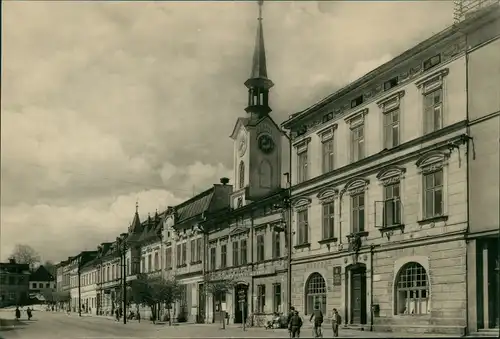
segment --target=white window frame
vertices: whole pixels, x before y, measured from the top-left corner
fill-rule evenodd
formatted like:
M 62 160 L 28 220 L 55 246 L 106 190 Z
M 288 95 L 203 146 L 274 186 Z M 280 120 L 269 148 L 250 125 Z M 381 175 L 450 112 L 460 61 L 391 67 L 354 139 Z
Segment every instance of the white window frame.
M 334 133 L 337 128 L 338 124 L 334 124 L 322 130 L 317 133 L 321 141 L 321 169 L 323 174 L 333 171 L 335 169 L 336 159 L 336 147 L 335 142 Z
M 420 207 L 420 221 L 423 221 L 435 218 L 447 217 L 448 213 L 448 159 L 450 155 L 449 153 L 435 151 L 428 154 L 424 154 L 417 162 L 418 172 L 421 177 L 419 181 Z M 442 193 L 443 197 L 442 202 L 442 214 L 431 217 L 426 217 L 425 204 L 425 184 L 424 182 L 426 173 L 427 174 L 438 171 L 438 170 L 442 170 Z
M 311 139 L 312 138 L 308 137 L 293 145 L 296 149 L 296 163 L 297 173 L 295 181 L 299 184 L 306 181 L 310 179 L 310 165 L 309 167 L 310 162 L 309 151 L 308 146 Z M 305 164 L 300 160 L 305 156 Z
M 310 242 L 309 239 L 310 235 L 309 228 L 309 223 L 308 221 L 309 217 L 309 213 L 308 208 L 302 208 L 297 210 L 297 245 L 304 245 Z M 304 212 L 305 214 L 305 220 L 301 221 L 301 216 Z M 302 228 L 306 229 L 305 230 L 305 235 L 301 236 L 302 232 Z
M 446 126 L 446 116 L 447 98 L 446 83 L 445 78 L 449 73 L 449 68 L 444 68 L 434 72 L 418 80 L 415 84 L 420 91 L 422 95 L 421 104 L 422 119 L 421 120 L 422 131 L 422 135 L 428 134 L 441 129 Z M 441 117 L 441 121 L 438 129 L 427 130 L 428 122 L 426 114 L 426 108 L 425 104 L 426 96 L 431 94 L 438 90 L 441 90 L 441 101 L 440 105 Z
M 363 178 L 359 178 L 347 184 L 344 190 L 348 191 L 349 205 L 349 226 L 350 234 L 354 234 L 363 232 L 367 232 L 369 228 L 369 222 L 368 215 L 369 211 L 368 209 L 369 203 L 367 199 L 367 192 L 369 181 Z M 359 224 L 356 230 L 354 227 L 353 213 L 354 212 L 353 197 L 359 195 L 363 195 L 364 203 L 363 207 L 364 213 L 364 217 L 363 230 L 359 230 Z
M 381 123 L 383 127 L 382 134 L 383 139 L 382 141 L 383 149 L 391 149 L 398 146 L 402 143 L 402 119 L 401 98 L 405 95 L 405 91 L 403 90 L 392 94 L 389 96 L 377 102 L 377 104 L 381 110 L 382 114 L 382 119 Z M 389 116 L 393 116 L 397 111 L 398 117 L 397 122 L 394 122 L 392 118 L 390 123 L 386 123 Z M 397 129 L 397 141 L 394 145 L 394 139 L 393 135 L 394 127 L 398 128 Z M 388 132 L 390 127 L 391 132 L 390 137 Z
M 354 163 L 363 159 L 367 157 L 368 155 L 366 144 L 366 122 L 365 116 L 368 112 L 367 108 L 350 115 L 344 119 L 349 126 L 350 130 L 348 134 L 349 140 L 348 144 L 350 149 L 350 163 Z M 362 130 L 362 137 L 359 136 L 359 131 Z M 355 148 L 357 150 L 355 153 Z
M 321 202 L 322 212 L 322 235 L 321 240 L 329 240 L 335 238 L 335 214 L 336 210 L 334 201 L 333 199 L 329 199 Z M 326 215 L 325 212 L 326 208 L 330 207 L 333 209 L 330 214 Z

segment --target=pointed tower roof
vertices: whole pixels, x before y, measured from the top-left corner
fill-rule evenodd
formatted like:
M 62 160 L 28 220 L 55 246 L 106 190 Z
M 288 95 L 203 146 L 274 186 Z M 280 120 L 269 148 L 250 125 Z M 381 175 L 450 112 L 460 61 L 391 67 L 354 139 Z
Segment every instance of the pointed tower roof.
M 258 2 L 259 8 L 259 13 L 257 31 L 253 57 L 252 63 L 252 67 L 250 77 L 245 83 L 248 88 L 253 87 L 259 87 L 267 89 L 271 88 L 275 84 L 268 78 L 267 69 L 266 56 L 264 40 L 262 11 L 263 1 L 259 0 Z
M 131 226 L 131 232 L 134 233 L 138 233 L 142 231 L 142 225 L 139 217 L 138 210 L 138 202 L 136 202 L 136 209 L 135 213 Z

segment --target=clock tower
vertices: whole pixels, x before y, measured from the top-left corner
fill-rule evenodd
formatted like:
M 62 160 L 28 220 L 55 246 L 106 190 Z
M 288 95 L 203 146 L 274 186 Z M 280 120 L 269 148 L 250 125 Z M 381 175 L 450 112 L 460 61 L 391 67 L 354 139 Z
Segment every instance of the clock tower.
M 248 101 L 245 110 L 248 116 L 238 118 L 231 137 L 234 141 L 234 189 L 231 200 L 231 207 L 237 208 L 266 196 L 278 190 L 281 185 L 281 169 L 282 133 L 280 129 L 270 116 L 269 95 L 270 90 L 275 84 L 268 78 L 264 42 L 262 11 L 263 1 L 259 1 L 259 13 L 256 38 L 250 78 L 244 83 L 248 90 Z

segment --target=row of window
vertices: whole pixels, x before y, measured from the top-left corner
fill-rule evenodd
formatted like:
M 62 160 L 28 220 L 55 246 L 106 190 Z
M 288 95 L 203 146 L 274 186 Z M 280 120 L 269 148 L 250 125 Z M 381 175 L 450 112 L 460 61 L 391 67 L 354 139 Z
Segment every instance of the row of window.
M 427 134 L 443 128 L 443 94 L 442 81 L 438 82 L 431 82 L 424 87 L 423 98 L 423 107 L 424 133 Z M 401 110 L 399 97 L 396 97 L 382 104 L 382 111 L 384 115 L 383 122 L 383 129 L 384 149 L 391 149 L 399 146 L 401 142 L 400 129 L 400 120 Z M 366 154 L 365 133 L 365 124 L 363 112 L 360 116 L 349 121 L 350 133 L 349 147 L 350 151 L 350 162 L 353 163 L 365 158 Z M 334 146 L 334 132 L 331 128 L 330 130 L 321 135 L 321 163 L 322 173 L 327 173 L 336 169 Z M 300 142 L 297 151 L 297 184 L 311 179 L 309 168 L 310 162 L 307 143 L 302 144 Z
M 28 278 L 27 276 L 23 276 L 5 275 L 0 275 L 0 285 L 14 285 L 23 284 Z
M 31 288 L 33 289 L 37 289 L 50 288 L 51 286 L 50 282 L 44 283 L 38 282 L 32 282 L 31 284 Z
M 423 214 L 426 219 L 442 216 L 444 212 L 443 181 L 443 169 L 427 172 L 423 174 Z M 402 211 L 400 182 L 394 182 L 384 186 L 384 193 L 382 211 L 382 224 L 376 226 L 381 227 L 386 227 L 402 224 Z M 351 233 L 357 233 L 366 231 L 366 210 L 365 191 L 360 193 L 351 195 L 350 213 L 351 217 Z M 334 202 L 330 201 L 322 204 L 322 240 L 328 240 L 337 237 L 335 226 L 335 215 Z M 306 244 L 310 242 L 308 208 L 297 210 L 297 245 Z
M 395 285 L 394 306 L 394 315 L 415 315 L 428 314 L 430 311 L 430 304 L 429 281 L 427 273 L 424 267 L 416 262 L 409 262 L 402 267 L 397 275 L 397 280 Z M 313 313 L 314 307 L 319 307 L 322 311 L 326 315 L 327 292 L 326 283 L 322 275 L 318 273 L 314 273 L 308 278 L 305 289 L 305 314 L 309 315 Z
M 266 251 L 265 238 L 265 234 L 258 234 L 256 237 L 256 263 L 267 260 L 269 258 L 276 259 L 281 257 L 281 237 L 279 232 L 272 232 L 272 246 L 271 257 L 268 257 Z M 232 241 L 232 266 L 235 267 L 247 264 L 248 247 L 247 246 L 247 239 L 242 239 L 240 240 Z M 210 247 L 210 263 L 209 268 L 210 270 L 223 269 L 228 267 L 228 253 L 227 244 L 222 244 L 220 247 L 220 261 L 217 267 L 217 247 Z

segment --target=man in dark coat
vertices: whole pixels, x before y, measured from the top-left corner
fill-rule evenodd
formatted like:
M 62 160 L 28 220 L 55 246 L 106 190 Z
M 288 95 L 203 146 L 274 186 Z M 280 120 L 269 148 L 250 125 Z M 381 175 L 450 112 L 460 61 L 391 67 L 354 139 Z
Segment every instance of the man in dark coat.
M 298 311 L 294 311 L 294 314 L 291 316 L 289 324 L 289 328 L 291 333 L 291 337 L 294 338 L 299 338 L 300 336 L 300 327 L 301 329 L 303 323 L 301 318 L 299 315 Z
M 321 326 L 323 322 L 323 314 L 319 307 L 319 305 L 315 305 L 315 308 L 310 318 L 310 320 L 311 322 L 314 317 L 314 329 L 315 337 L 321 337 Z

